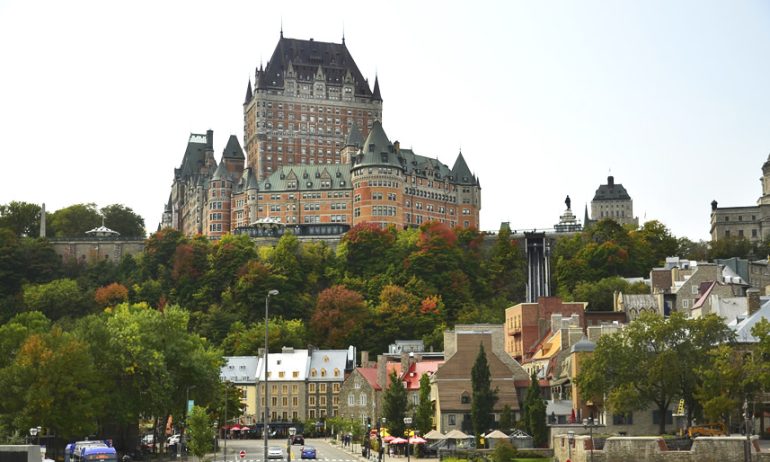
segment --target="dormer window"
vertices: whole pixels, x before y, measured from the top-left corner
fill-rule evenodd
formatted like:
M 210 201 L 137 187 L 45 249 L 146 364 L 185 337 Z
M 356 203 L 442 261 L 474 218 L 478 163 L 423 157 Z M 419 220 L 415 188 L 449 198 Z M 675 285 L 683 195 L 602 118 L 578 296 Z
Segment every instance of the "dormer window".
M 372 153 L 375 151 L 375 146 L 374 144 L 370 144 L 368 150 L 371 154 Z
M 387 162 L 388 160 L 388 154 L 386 153 L 381 153 L 381 158 L 382 162 Z
M 470 404 L 470 398 L 467 392 L 464 392 L 461 396 L 461 404 Z

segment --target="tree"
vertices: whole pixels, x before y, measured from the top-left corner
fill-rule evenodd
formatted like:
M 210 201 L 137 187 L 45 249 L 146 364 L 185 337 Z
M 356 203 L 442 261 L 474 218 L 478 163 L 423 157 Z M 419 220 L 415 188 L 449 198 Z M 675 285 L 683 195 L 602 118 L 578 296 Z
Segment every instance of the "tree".
M 509 434 L 514 427 L 514 417 L 513 412 L 509 404 L 505 404 L 503 408 L 500 416 L 499 427 L 502 431 Z
M 319 294 L 317 303 L 310 320 L 310 325 L 316 342 L 330 348 L 344 348 L 348 345 L 359 343 L 363 338 L 364 326 L 369 315 L 366 303 L 361 295 L 340 285 L 337 285 L 323 291 Z
M 547 440 L 546 415 L 546 408 L 545 403 L 541 396 L 539 384 L 537 376 L 537 372 L 533 370 L 530 379 L 530 384 L 527 390 L 524 405 L 523 423 L 527 432 L 533 437 L 533 441 L 536 447 L 542 447 Z
M 377 223 L 361 223 L 352 227 L 344 236 L 338 249 L 339 255 L 346 264 L 347 273 L 365 277 L 386 272 L 389 265 L 388 256 L 394 245 L 397 233 L 394 228 L 382 229 Z M 377 254 L 377 258 L 372 257 Z
M 113 283 L 96 290 L 94 297 L 95 300 L 98 305 L 103 308 L 109 306 L 111 306 L 128 301 L 128 289 L 120 283 Z
M 23 287 L 23 301 L 29 310 L 40 311 L 53 321 L 66 316 L 79 316 L 88 313 L 94 304 L 73 279 L 57 279 L 48 283 L 42 284 L 30 284 Z
M 685 400 L 689 411 L 693 411 L 696 404 L 694 396 L 700 379 L 697 374 L 697 368 L 708 361 L 707 352 L 716 344 L 730 340 L 730 329 L 714 315 L 690 321 L 678 312 L 665 319 L 656 314 L 644 313 L 619 333 L 601 337 L 593 354 L 585 360 L 576 380 L 585 398 L 599 403 L 606 396 L 605 404 L 612 413 L 624 414 L 654 406 L 660 416 L 665 416 L 673 400 L 680 397 Z M 665 433 L 666 418 L 660 418 L 659 433 Z
M 498 398 L 496 390 L 491 390 L 491 375 L 486 355 L 483 344 L 479 344 L 479 352 L 471 371 L 472 400 L 471 403 L 471 419 L 477 447 L 479 447 L 481 437 L 489 430 L 493 428 L 495 421 L 493 411 Z
M 187 426 L 188 424 L 187 444 L 190 451 L 194 456 L 200 459 L 213 450 L 213 441 L 215 437 L 215 433 L 213 428 L 212 422 L 204 407 L 198 406 L 194 406 L 188 418 Z
M 497 238 L 484 263 L 485 269 L 489 278 L 489 288 L 492 294 L 502 297 L 508 303 L 521 302 L 524 298 L 526 279 L 526 262 L 522 250 L 511 237 L 511 230 L 506 225 L 499 230 Z
M 433 403 L 430 396 L 430 378 L 427 374 L 423 374 L 420 379 L 419 398 L 419 402 L 415 414 L 415 427 L 424 435 L 432 429 L 432 419 L 434 412 Z
M 392 435 L 403 435 L 405 430 L 405 425 L 403 420 L 408 410 L 408 403 L 406 390 L 395 371 L 392 371 L 388 377 L 389 381 L 388 385 L 384 392 L 382 397 L 383 415 L 386 419 L 386 424 L 389 430 Z
M 101 213 L 104 219 L 104 225 L 109 228 L 120 233 L 121 237 L 144 238 L 146 235 L 144 219 L 130 208 L 120 204 L 113 204 L 108 206 L 101 208 Z
M 52 429 L 61 437 L 68 439 L 95 433 L 102 399 L 106 398 L 93 358 L 86 343 L 72 335 L 64 332 L 58 327 L 49 332 L 30 335 L 22 345 L 12 364 L 0 371 L 0 385 L 4 391 L 4 398 L 0 406 L 0 413 L 8 425 L 18 430 L 41 426 Z
M 736 410 L 740 408 L 742 403 L 747 394 L 747 386 L 749 379 L 747 375 L 749 368 L 745 362 L 745 354 L 725 344 L 718 346 L 709 352 L 710 361 L 699 368 L 698 373 L 702 379 L 701 383 L 696 386 L 695 397 L 703 407 L 704 418 L 709 422 L 724 421 Z
M 8 204 L 0 205 L 0 228 L 7 228 L 18 237 L 27 236 L 39 236 L 41 207 L 39 205 L 25 202 L 12 201 Z
M 629 283 L 624 279 L 620 277 L 615 276 L 613 277 L 604 278 L 594 282 L 579 282 L 574 288 L 572 297 L 575 301 L 588 302 L 587 311 L 613 311 L 614 308 L 613 299 L 615 292 L 621 292 L 625 294 L 642 294 L 649 293 L 649 288 L 643 283 L 637 286 Z
M 86 204 L 77 204 L 55 211 L 51 216 L 50 225 L 56 237 L 84 237 L 86 231 L 96 228 L 102 224 L 102 218 L 96 208 L 96 204 L 92 203 Z

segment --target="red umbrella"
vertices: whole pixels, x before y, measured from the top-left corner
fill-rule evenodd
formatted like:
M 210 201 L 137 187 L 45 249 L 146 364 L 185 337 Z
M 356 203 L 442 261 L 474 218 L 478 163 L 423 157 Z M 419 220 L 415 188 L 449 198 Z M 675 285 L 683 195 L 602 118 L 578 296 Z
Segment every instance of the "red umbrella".
M 239 429 L 242 431 L 248 431 L 251 429 L 247 426 L 244 426 Z
M 238 424 L 234 424 L 230 429 L 230 430 L 235 431 L 240 431 L 241 429 L 241 428 Z
M 391 436 L 393 435 L 389 435 L 384 437 L 383 436 L 382 440 L 387 443 L 389 443 L 397 437 Z
M 404 444 L 408 443 L 408 440 L 405 439 L 400 437 L 396 437 L 390 441 L 390 444 Z
M 411 444 L 423 444 L 427 442 L 428 441 L 419 436 L 412 436 L 414 437 L 410 437 L 408 441 Z

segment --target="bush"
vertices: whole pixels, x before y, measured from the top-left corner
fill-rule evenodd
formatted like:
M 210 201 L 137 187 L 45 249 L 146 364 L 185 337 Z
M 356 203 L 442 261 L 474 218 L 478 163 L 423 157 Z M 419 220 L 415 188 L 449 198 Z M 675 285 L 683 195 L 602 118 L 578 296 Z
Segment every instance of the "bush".
M 518 456 L 517 448 L 507 441 L 503 441 L 496 442 L 491 458 L 493 462 L 509 462 Z

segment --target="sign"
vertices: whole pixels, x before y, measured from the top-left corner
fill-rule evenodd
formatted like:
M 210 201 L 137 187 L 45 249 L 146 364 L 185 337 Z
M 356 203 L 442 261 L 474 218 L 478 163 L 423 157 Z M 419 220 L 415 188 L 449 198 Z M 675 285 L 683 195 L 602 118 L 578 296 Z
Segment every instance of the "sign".
M 242 449 L 239 453 L 240 458 L 243 459 L 246 457 L 246 452 L 243 450 Z
M 685 401 L 684 399 L 680 399 L 677 411 L 677 414 L 682 415 L 684 415 L 685 405 Z
M 192 412 L 194 405 L 194 400 L 188 400 L 187 403 L 187 415 L 189 416 Z

